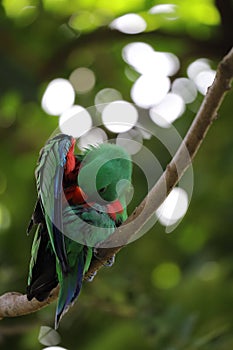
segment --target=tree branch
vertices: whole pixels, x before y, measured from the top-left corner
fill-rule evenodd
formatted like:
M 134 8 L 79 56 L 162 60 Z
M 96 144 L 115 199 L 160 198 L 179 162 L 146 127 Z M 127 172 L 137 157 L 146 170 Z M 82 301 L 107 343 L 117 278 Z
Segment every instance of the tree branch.
M 177 183 L 194 158 L 212 123 L 216 118 L 218 110 L 221 105 L 226 93 L 230 88 L 230 85 L 233 78 L 233 47 L 230 52 L 225 56 L 218 66 L 216 77 L 213 84 L 209 89 L 197 114 L 189 130 L 175 155 L 158 181 L 142 202 L 124 224 L 116 230 L 112 236 L 105 243 L 105 248 L 99 249 L 99 259 L 94 259 L 86 276 L 86 277 L 99 269 L 111 256 L 117 252 L 138 234 L 147 221 L 154 215 L 156 209 L 160 206 Z M 9 317 L 13 317 L 28 314 L 36 311 L 49 304 L 57 298 L 59 287 L 52 291 L 48 299 L 43 302 L 39 302 L 34 299 L 30 302 L 27 300 L 26 296 L 15 292 L 3 294 L 0 298 L 0 318 Z

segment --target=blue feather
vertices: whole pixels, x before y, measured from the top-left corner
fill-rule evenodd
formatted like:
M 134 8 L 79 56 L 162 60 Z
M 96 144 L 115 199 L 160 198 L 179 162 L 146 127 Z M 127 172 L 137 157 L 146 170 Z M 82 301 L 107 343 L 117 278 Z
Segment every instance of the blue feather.
M 63 315 L 67 312 L 69 308 L 79 295 L 82 285 L 84 266 L 84 256 L 83 251 L 78 258 L 78 260 L 74 266 L 72 271 L 66 275 L 63 275 L 62 281 L 60 285 L 60 290 L 58 300 L 55 322 L 55 329 L 57 329 L 59 324 L 59 322 Z M 76 269 L 76 274 L 75 272 Z

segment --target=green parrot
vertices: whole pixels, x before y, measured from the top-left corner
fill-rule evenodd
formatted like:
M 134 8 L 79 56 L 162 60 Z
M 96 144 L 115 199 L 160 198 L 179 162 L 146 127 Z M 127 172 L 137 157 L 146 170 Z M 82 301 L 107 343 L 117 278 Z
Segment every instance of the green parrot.
M 127 218 L 126 201 L 131 182 L 132 166 L 131 158 L 124 149 L 114 144 L 107 143 L 88 149 L 82 154 L 74 155 L 75 139 L 65 134 L 59 134 L 48 141 L 41 151 L 35 174 L 37 183 L 38 198 L 28 229 L 28 234 L 31 230 L 33 225 L 38 225 L 32 246 L 27 291 L 28 300 L 35 298 L 39 301 L 44 301 L 59 282 L 60 286 L 55 319 L 55 328 L 57 328 L 62 317 L 77 298 L 80 292 L 84 275 L 88 270 L 92 259 L 95 255 L 95 247 L 108 238 Z

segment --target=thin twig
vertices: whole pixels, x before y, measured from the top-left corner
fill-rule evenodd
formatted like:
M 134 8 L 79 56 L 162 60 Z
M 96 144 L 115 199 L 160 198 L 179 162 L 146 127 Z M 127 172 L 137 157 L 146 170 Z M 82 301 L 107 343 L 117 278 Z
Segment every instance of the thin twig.
M 116 230 L 112 236 L 105 242 L 105 248 L 99 250 L 99 259 L 95 259 L 92 263 L 86 277 L 99 269 L 112 255 L 117 253 L 130 240 L 137 235 L 145 224 L 151 217 L 180 179 L 185 171 L 189 166 L 196 154 L 212 122 L 216 119 L 218 110 L 220 107 L 226 93 L 230 88 L 230 85 L 233 78 L 233 47 L 230 52 L 223 58 L 218 67 L 216 77 L 213 84 L 209 89 L 197 114 L 190 128 L 177 152 L 158 181 L 142 202 L 124 224 Z M 52 291 L 49 298 L 43 302 L 39 302 L 34 299 L 29 302 L 25 295 L 13 292 L 4 294 L 0 298 L 0 318 L 9 317 L 13 317 L 28 314 L 36 311 L 49 304 L 57 298 L 59 288 L 58 287 Z

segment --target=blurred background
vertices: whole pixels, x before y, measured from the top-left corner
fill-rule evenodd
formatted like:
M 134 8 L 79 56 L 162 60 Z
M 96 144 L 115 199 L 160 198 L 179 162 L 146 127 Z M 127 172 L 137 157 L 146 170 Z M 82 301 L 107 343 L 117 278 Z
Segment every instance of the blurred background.
M 115 1 L 97 0 L 3 0 L 0 5 L 0 210 L 0 294 L 10 291 L 25 292 L 32 239 L 25 234 L 36 198 L 34 173 L 39 151 L 47 139 L 59 127 L 63 131 L 64 122 L 70 115 L 79 117 L 74 121 L 88 129 L 93 125 L 101 127 L 81 138 L 78 145 L 81 150 L 89 142 L 103 142 L 108 137 L 135 141 L 134 145 L 123 142 L 131 153 L 140 152 L 140 144 L 150 149 L 164 168 L 172 157 L 158 139 L 175 128 L 182 137 L 188 129 L 215 74 L 217 64 L 230 48 L 233 34 L 232 21 L 233 15 L 232 0 L 176 0 L 168 2 L 152 0 Z M 111 268 L 103 268 L 91 283 L 85 283 L 79 300 L 62 321 L 57 334 L 39 337 L 47 327 L 53 327 L 55 308 L 53 304 L 34 314 L 13 319 L 5 319 L 0 322 L 0 349 L 35 350 L 57 345 L 63 349 L 76 350 L 104 349 L 211 350 L 228 350 L 233 348 L 233 241 L 232 236 L 233 183 L 232 92 L 229 92 L 219 112 L 219 117 L 211 128 L 193 164 L 194 178 L 193 196 L 184 187 L 180 198 L 182 211 L 172 218 L 167 209 L 156 224 L 141 238 L 129 245 L 118 254 L 115 265 Z M 129 208 L 130 213 L 146 193 L 145 175 L 136 165 L 133 172 L 134 196 Z M 119 99 L 129 118 L 131 128 L 113 129 L 106 122 L 119 117 L 113 109 Z M 166 225 L 177 222 L 183 217 L 182 222 L 169 234 Z

